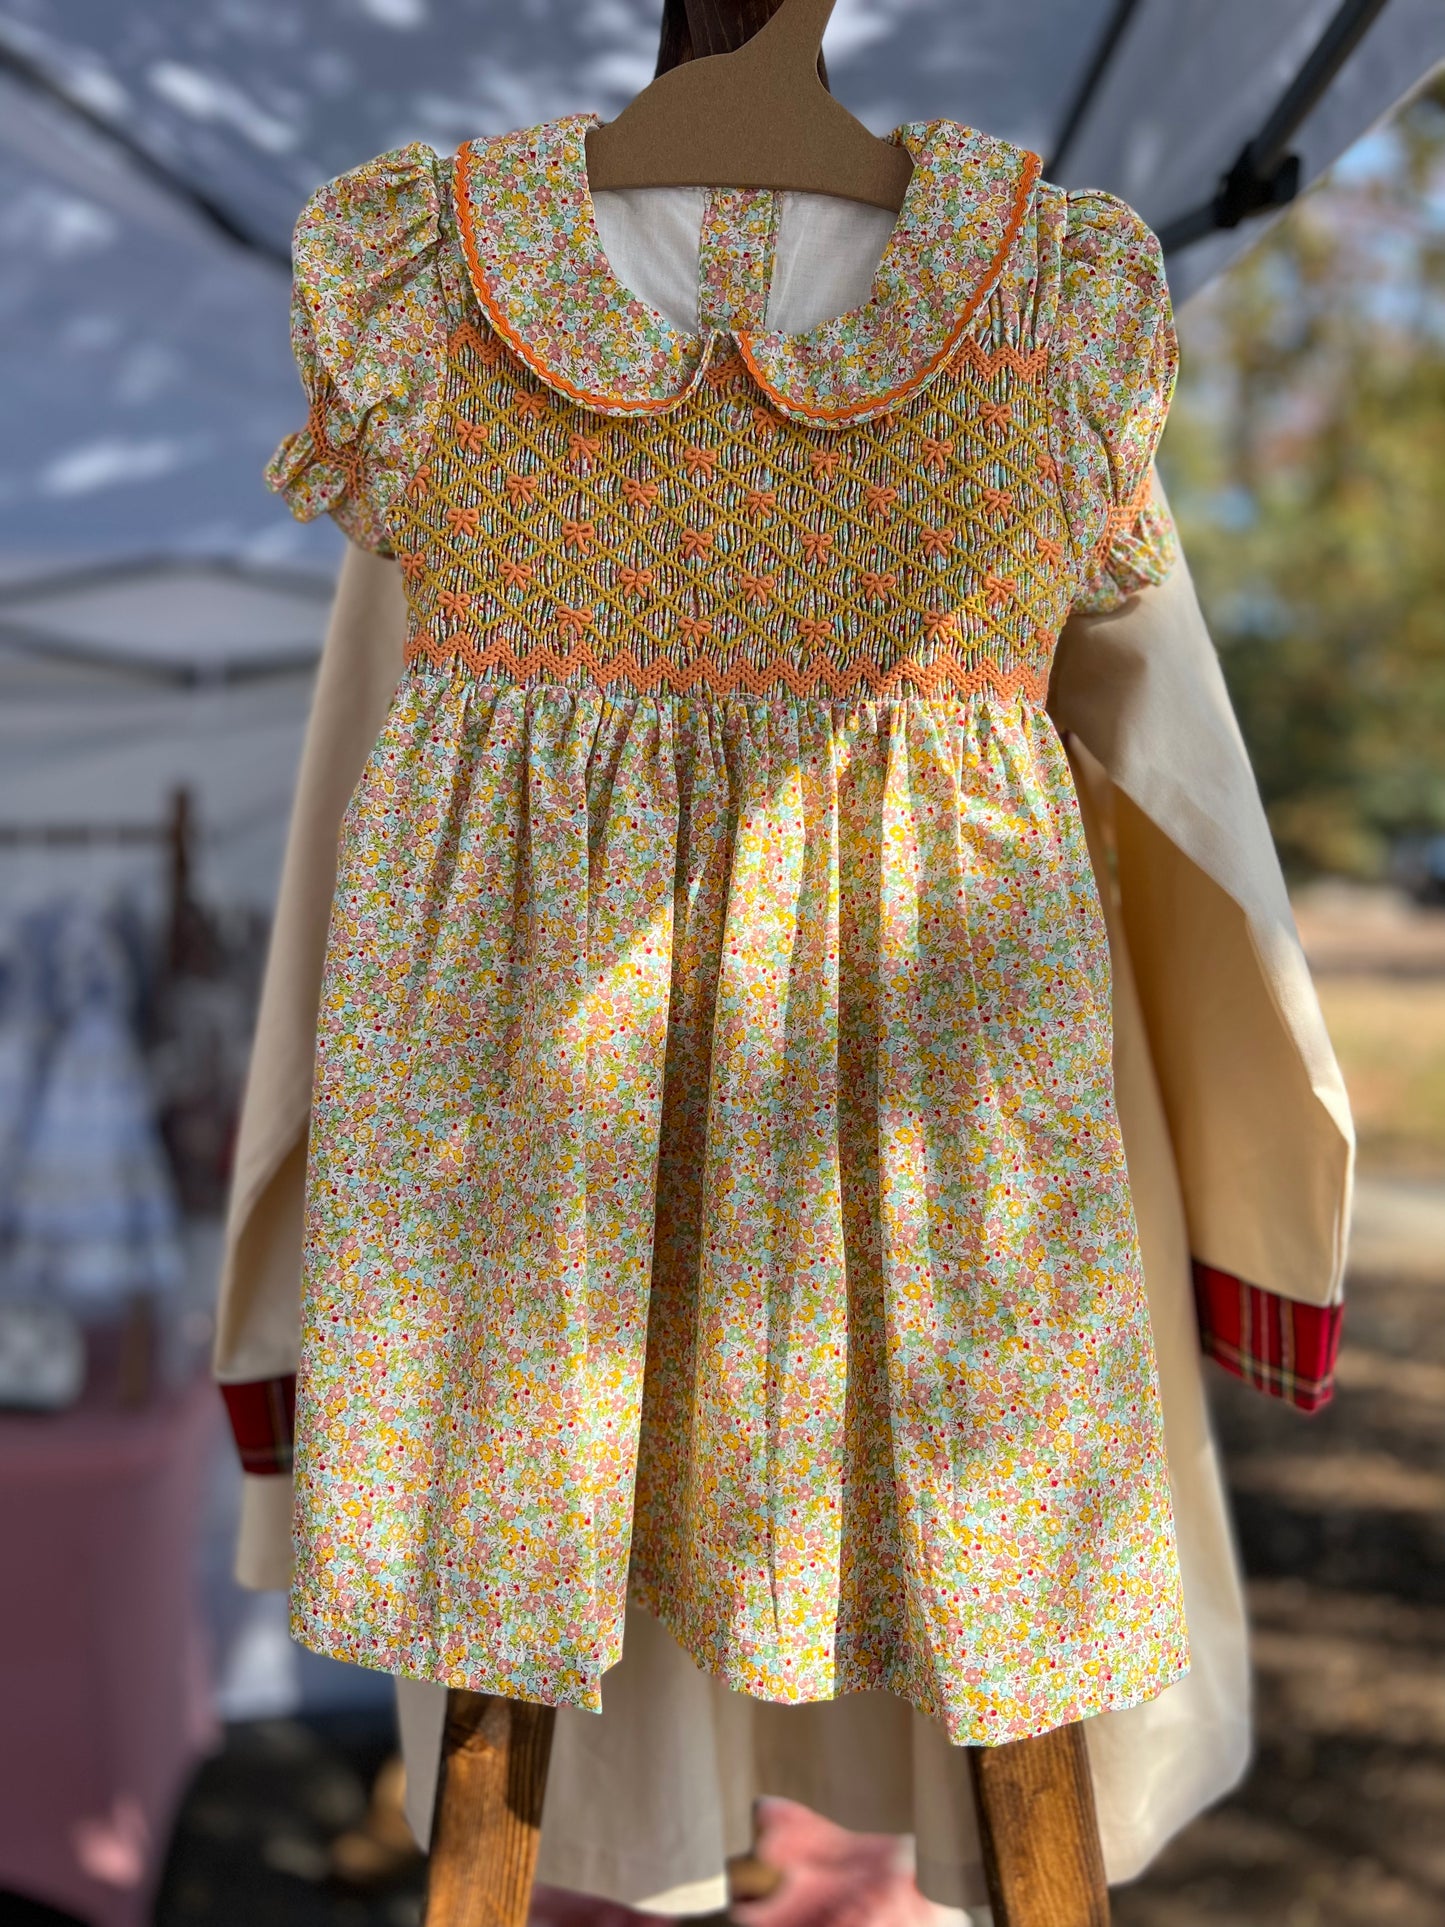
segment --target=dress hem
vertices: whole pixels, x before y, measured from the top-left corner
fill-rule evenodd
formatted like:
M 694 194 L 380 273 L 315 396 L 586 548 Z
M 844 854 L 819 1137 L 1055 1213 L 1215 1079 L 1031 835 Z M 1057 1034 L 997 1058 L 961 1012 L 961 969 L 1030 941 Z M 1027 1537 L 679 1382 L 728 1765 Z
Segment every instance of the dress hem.
M 1027 1720 L 981 1725 L 931 1699 L 907 1678 L 906 1661 L 855 1659 L 836 1669 L 833 1692 L 788 1694 L 758 1689 L 760 1680 L 736 1659 L 709 1659 L 635 1578 L 630 1597 L 662 1625 L 697 1669 L 742 1696 L 764 1703 L 799 1706 L 821 1704 L 859 1692 L 886 1691 L 942 1726 L 951 1746 L 995 1746 L 1029 1738 L 1107 1712 L 1121 1712 L 1160 1696 L 1189 1673 L 1188 1653 L 1170 1652 L 1161 1673 L 1144 1677 L 1144 1669 L 1136 1668 L 1110 1692 L 1072 1692 L 1054 1703 L 1042 1725 Z M 581 1668 L 573 1669 L 576 1691 L 539 1682 L 535 1661 L 502 1658 L 483 1666 L 444 1664 L 420 1650 L 430 1642 L 381 1639 L 342 1617 L 299 1602 L 292 1592 L 290 1635 L 308 1650 L 366 1668 L 463 1690 L 500 1695 L 535 1704 L 570 1707 L 600 1715 L 603 1710 L 601 1683 L 604 1666 L 593 1675 Z

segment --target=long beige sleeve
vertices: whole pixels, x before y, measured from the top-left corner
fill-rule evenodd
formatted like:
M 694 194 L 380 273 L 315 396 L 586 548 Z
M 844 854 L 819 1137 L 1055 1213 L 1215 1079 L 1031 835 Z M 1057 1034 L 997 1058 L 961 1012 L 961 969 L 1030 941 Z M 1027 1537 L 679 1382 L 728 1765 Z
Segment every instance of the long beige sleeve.
M 317 1013 L 341 822 L 402 673 L 406 610 L 397 562 L 347 545 L 319 667 L 300 765 L 238 1139 L 223 1258 L 214 1361 L 221 1383 L 278 1378 L 295 1372 L 298 1358 L 302 1204 Z M 237 1572 L 242 1584 L 258 1587 L 285 1585 L 289 1563 L 291 1480 L 285 1473 L 245 1477 Z
M 1071 620 L 1059 644 L 1049 705 L 1058 727 L 1084 744 L 1113 781 L 1117 874 L 1121 920 L 1179 1171 L 1193 1257 L 1284 1299 L 1325 1306 L 1338 1299 L 1343 1275 L 1353 1163 L 1353 1131 L 1345 1092 L 1303 954 L 1258 790 L 1186 564 L 1182 556 L 1163 583 L 1135 595 L 1115 613 Z

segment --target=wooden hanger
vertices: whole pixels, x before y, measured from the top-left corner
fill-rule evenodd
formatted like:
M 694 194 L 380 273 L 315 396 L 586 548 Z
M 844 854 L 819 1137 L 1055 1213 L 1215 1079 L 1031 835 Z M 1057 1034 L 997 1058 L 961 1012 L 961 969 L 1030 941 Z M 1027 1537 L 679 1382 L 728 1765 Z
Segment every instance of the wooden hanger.
M 784 0 L 756 33 L 734 51 L 693 58 L 662 73 L 612 121 L 593 130 L 586 138 L 587 173 L 591 189 L 681 185 L 753 187 L 821 193 L 899 211 L 913 167 L 907 150 L 875 136 L 828 92 L 819 74 L 821 38 L 835 0 Z M 692 52 L 710 41 L 708 7 L 688 1 Z

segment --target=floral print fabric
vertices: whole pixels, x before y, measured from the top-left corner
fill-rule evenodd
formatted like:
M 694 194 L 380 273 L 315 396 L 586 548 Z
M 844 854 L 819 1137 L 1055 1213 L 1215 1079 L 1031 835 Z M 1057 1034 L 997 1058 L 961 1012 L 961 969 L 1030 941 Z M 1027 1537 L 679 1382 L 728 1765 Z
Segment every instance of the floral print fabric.
M 387 511 L 431 439 L 442 382 L 448 318 L 462 297 L 464 274 L 451 234 L 448 164 L 418 143 L 385 155 L 329 183 L 307 201 L 293 236 L 292 344 L 311 404 L 306 428 L 286 438 L 266 468 L 267 484 L 284 494 L 303 520 L 328 511 L 359 546 L 388 553 Z
M 321 441 L 293 445 L 273 477 L 300 511 L 378 515 L 407 575 L 413 662 L 346 817 L 323 993 L 308 1180 L 294 1627 L 305 1644 L 367 1665 L 518 1697 L 597 1708 L 631 1590 L 703 1664 L 745 1692 L 790 1703 L 883 1686 L 937 1717 L 955 1742 L 999 1743 L 1161 1692 L 1188 1664 L 1148 1320 L 1112 1089 L 1107 946 L 1066 759 L 1040 703 L 1056 628 L 1080 598 L 1121 593 L 1160 542 L 1140 507 L 1171 368 L 1157 257 L 1127 209 L 1088 210 L 1087 267 L 1070 269 L 1070 205 L 1014 152 L 954 129 L 934 149 L 976 158 L 970 180 L 922 169 L 890 271 L 921 262 L 924 326 L 864 307 L 787 349 L 782 402 L 737 345 L 650 330 L 567 213 L 586 195 L 579 136 L 558 123 L 487 146 L 496 202 L 457 172 L 458 234 L 448 233 L 435 158 L 377 162 L 375 246 L 357 190 L 331 191 L 339 237 L 318 213 L 313 315 L 359 261 L 378 295 L 346 294 L 353 331 L 301 364 L 315 395 L 336 391 L 361 462 L 339 472 Z M 777 484 L 816 576 L 833 575 L 854 647 L 883 659 L 914 567 L 979 569 L 993 541 L 1016 559 L 978 588 L 994 668 L 1025 646 L 1028 675 L 830 695 L 821 617 L 755 691 L 692 670 L 752 660 L 747 635 L 712 629 L 701 596 L 728 544 L 702 539 L 733 459 L 785 440 L 799 478 Z M 853 436 L 921 438 L 928 512 L 895 488 L 901 567 L 870 601 L 847 544 L 873 527 Z M 486 285 L 458 281 L 468 223 L 509 289 L 498 335 Z M 589 655 L 586 585 L 608 593 L 616 656 Z M 660 546 L 655 564 L 627 549 L 622 514 Z M 672 651 L 677 675 L 613 673 Z M 569 313 L 529 306 L 541 285 L 562 289 Z M 962 426 L 929 432 L 945 393 Z M 1034 614 L 1010 614 L 1026 566 Z M 950 466 L 976 435 L 982 467 Z M 820 396 L 854 418 L 814 421 Z

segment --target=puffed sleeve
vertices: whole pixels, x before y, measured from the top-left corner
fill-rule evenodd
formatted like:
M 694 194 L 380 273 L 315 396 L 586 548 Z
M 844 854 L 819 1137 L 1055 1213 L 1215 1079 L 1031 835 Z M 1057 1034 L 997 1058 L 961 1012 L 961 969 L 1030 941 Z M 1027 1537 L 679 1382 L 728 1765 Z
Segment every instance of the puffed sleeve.
M 414 142 L 343 174 L 316 191 L 302 209 L 293 236 L 292 346 L 308 401 L 306 426 L 285 438 L 267 466 L 264 477 L 302 522 L 328 512 L 357 546 L 389 555 L 388 508 L 425 457 L 440 400 L 449 324 L 449 289 L 441 261 L 441 161 L 431 148 Z
M 1100 613 L 1117 606 L 1141 587 L 1164 580 L 1177 555 L 1177 540 L 1167 506 L 1153 492 L 1153 459 L 1165 423 L 1177 373 L 1178 351 L 1159 240 L 1135 212 L 1112 195 L 1092 192 L 1069 196 L 1054 344 L 1056 447 L 1062 485 L 1083 578 L 1073 607 L 1079 612 Z

